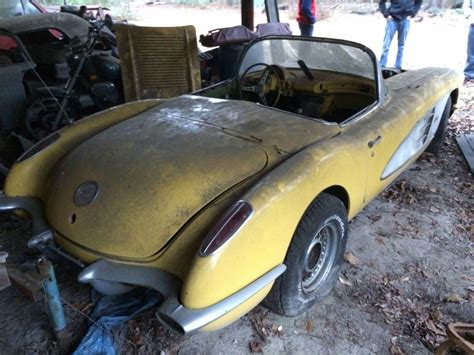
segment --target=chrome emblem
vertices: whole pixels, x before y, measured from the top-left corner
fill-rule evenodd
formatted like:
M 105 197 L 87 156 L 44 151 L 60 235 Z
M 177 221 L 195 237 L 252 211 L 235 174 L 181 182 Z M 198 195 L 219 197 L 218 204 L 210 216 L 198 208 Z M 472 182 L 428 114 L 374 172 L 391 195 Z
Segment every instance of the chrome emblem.
M 99 191 L 99 187 L 97 183 L 92 181 L 88 181 L 80 185 L 76 190 L 74 194 L 74 204 L 79 207 L 83 207 L 88 205 L 94 201 L 97 196 Z

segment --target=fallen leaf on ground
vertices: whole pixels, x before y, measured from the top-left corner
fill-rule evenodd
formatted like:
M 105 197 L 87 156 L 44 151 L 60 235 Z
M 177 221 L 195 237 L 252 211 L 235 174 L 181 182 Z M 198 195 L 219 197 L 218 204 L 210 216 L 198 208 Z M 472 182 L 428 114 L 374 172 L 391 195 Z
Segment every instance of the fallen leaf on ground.
M 314 326 L 314 322 L 310 319 L 311 320 L 307 320 L 305 328 L 306 328 L 307 332 L 311 334 L 313 332 Z
M 254 353 L 262 353 L 263 351 L 261 342 L 257 340 L 251 340 L 249 343 L 249 347 L 251 352 Z
M 430 279 L 433 277 L 432 275 L 423 270 L 422 269 L 421 273 L 423 277 Z
M 129 338 L 131 342 L 137 345 L 141 343 L 142 339 L 142 336 L 139 334 L 132 334 L 134 335 L 130 335 Z
M 458 295 L 456 294 L 452 294 L 450 295 L 446 298 L 446 302 L 456 303 L 460 303 L 463 299 Z
M 353 253 L 349 251 L 344 253 L 344 260 L 350 264 L 354 266 L 359 266 L 360 264 L 360 259 L 355 256 L 354 255 Z
M 390 354 L 395 355 L 402 355 L 404 354 L 402 350 L 401 350 L 399 346 L 395 345 L 391 345 L 389 349 L 390 353 Z
M 462 274 L 464 275 L 461 275 L 461 278 L 468 281 L 474 282 L 474 276 L 466 275 Z
M 438 335 L 445 336 L 446 336 L 446 333 L 437 326 L 430 320 L 427 320 L 426 323 L 427 328 L 434 333 Z
M 430 206 L 430 211 L 433 213 L 439 213 L 440 211 L 440 209 L 436 208 L 438 207 L 433 206 L 431 208 Z
M 352 287 L 352 285 L 353 285 L 351 281 L 350 281 L 344 277 L 340 275 L 339 278 L 339 280 L 343 285 L 347 286 Z

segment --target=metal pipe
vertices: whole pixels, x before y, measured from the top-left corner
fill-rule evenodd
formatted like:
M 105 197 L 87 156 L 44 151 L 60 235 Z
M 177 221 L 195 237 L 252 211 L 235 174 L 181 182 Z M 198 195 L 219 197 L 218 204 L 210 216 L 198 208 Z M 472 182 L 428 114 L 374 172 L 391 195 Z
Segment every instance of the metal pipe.
M 48 309 L 52 324 L 57 337 L 60 338 L 60 333 L 66 328 L 66 322 L 63 308 L 57 283 L 53 266 L 51 262 L 44 257 L 41 257 L 38 262 L 38 266 L 40 274 L 43 278 L 43 288 Z

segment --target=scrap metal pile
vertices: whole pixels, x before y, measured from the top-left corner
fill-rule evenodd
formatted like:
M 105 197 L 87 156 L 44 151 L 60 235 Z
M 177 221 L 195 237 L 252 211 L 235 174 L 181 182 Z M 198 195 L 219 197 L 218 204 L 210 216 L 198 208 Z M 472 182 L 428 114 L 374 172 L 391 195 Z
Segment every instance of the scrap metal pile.
M 93 12 L 83 7 L 65 6 L 60 13 L 43 13 L 5 18 L 0 15 L 0 80 L 9 84 L 0 87 L 0 103 L 2 107 L 2 113 L 0 117 L 0 169 L 4 174 L 17 157 L 36 142 L 58 129 L 92 113 L 111 107 L 123 102 L 123 98 L 120 65 L 111 16 L 99 7 Z

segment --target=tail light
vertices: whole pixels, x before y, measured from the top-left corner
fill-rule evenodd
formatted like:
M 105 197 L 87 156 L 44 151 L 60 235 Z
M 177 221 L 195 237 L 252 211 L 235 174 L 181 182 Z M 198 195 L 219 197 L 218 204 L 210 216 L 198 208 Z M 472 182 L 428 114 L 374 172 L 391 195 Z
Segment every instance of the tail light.
M 213 254 L 218 249 L 235 234 L 253 212 L 251 205 L 247 202 L 243 201 L 238 201 L 229 209 L 212 229 L 205 238 L 200 248 L 199 255 L 204 257 Z

